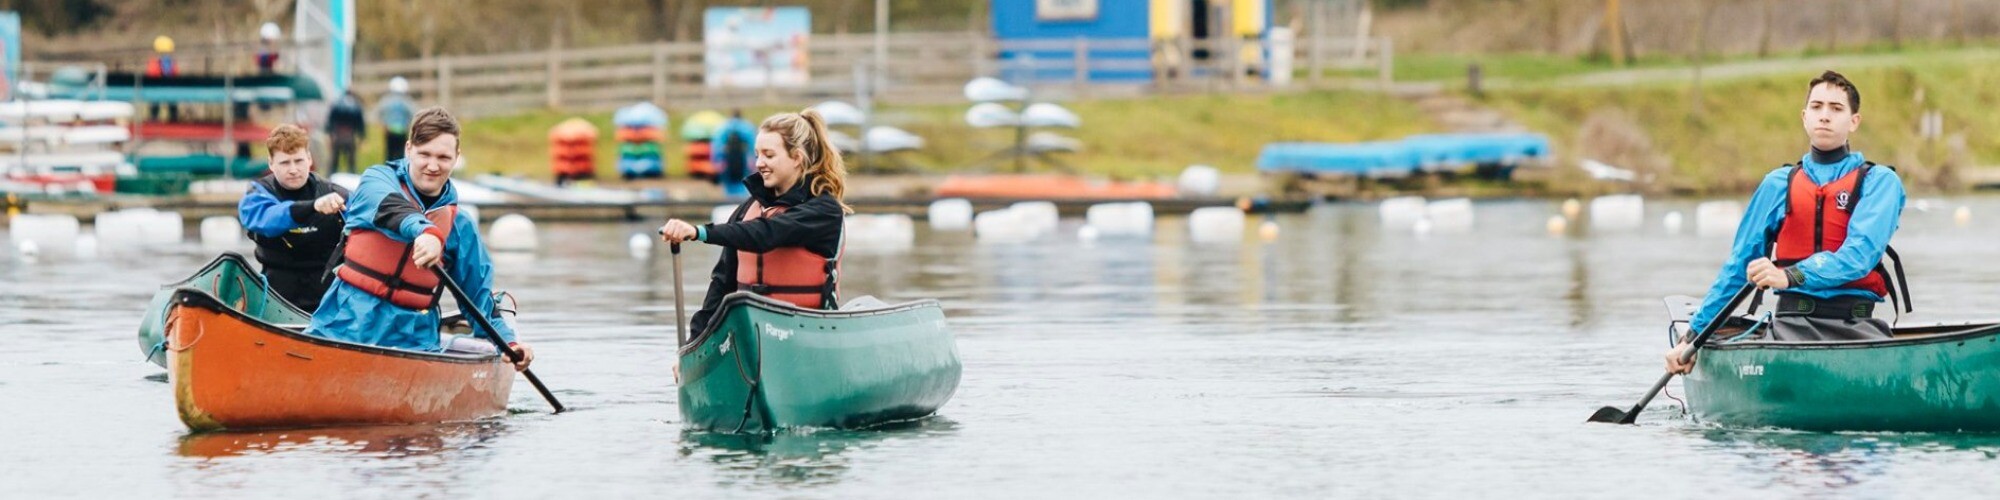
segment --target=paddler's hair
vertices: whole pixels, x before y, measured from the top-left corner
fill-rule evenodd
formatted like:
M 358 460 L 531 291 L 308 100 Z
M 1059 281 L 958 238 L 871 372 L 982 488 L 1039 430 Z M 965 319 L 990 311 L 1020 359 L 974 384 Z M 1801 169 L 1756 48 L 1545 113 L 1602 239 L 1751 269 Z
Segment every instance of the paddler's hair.
M 852 213 L 852 209 L 844 201 L 844 188 L 846 172 L 840 152 L 829 142 L 824 119 L 817 110 L 807 109 L 797 113 L 782 113 L 766 118 L 759 127 L 760 132 L 776 133 L 784 144 L 790 157 L 800 159 L 805 173 L 811 175 L 812 179 L 809 189 L 814 196 L 832 196 L 841 206 L 844 213 Z
M 462 139 L 459 123 L 450 113 L 441 107 L 430 107 L 416 113 L 409 124 L 409 144 L 413 146 L 420 146 L 428 143 L 442 135 L 449 134 Z
M 1831 85 L 1844 91 L 1848 98 L 1848 109 L 1851 114 L 1859 114 L 1861 110 L 1861 98 L 1857 87 L 1843 75 L 1832 70 L 1828 70 L 1818 77 L 1810 81 L 1808 88 L 1808 94 L 1814 88 L 1823 84 Z
M 274 128 L 268 137 L 265 145 L 269 154 L 274 155 L 281 153 L 296 153 L 306 150 L 308 146 L 308 135 L 304 129 L 294 124 L 287 123 Z

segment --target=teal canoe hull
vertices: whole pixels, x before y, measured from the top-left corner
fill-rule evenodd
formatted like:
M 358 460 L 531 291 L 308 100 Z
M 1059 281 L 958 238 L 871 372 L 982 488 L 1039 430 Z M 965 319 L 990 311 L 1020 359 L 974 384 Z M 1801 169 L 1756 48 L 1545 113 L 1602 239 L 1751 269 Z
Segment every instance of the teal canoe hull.
M 271 290 L 261 274 L 242 255 L 232 252 L 224 252 L 187 279 L 162 285 L 149 304 L 138 330 L 138 342 L 141 353 L 150 363 L 166 368 L 166 355 L 163 348 L 166 315 L 177 289 L 190 288 L 201 290 L 233 306 L 237 310 L 267 323 L 278 325 L 304 325 L 310 322 L 310 313 L 302 311 L 277 295 Z
M 1726 343 L 1702 348 L 1694 370 L 1683 380 L 1692 413 L 1700 421 L 1735 427 L 1772 427 L 1811 431 L 2000 432 L 2000 323 L 1897 328 L 1889 340 L 1825 342 L 1750 342 Z
M 827 311 L 803 309 L 750 293 L 738 292 L 725 297 L 710 328 L 695 335 L 679 352 L 681 381 L 678 402 L 686 426 L 700 431 L 757 433 L 800 428 L 857 428 L 927 416 L 939 410 L 955 392 L 962 370 L 954 340 L 938 302 L 926 300 L 867 310 Z

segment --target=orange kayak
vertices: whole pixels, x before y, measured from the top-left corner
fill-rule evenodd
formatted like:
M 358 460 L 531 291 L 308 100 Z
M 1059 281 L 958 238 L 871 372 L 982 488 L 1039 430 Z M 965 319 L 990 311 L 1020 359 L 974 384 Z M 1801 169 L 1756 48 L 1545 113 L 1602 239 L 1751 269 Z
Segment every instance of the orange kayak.
M 1074 176 L 1049 174 L 1028 174 L 1014 175 L 996 174 L 992 175 L 954 175 L 947 178 L 934 189 L 934 195 L 941 198 L 956 197 L 968 198 L 1045 200 L 1076 199 L 1125 200 L 1172 198 L 1177 193 L 1173 185 L 1153 182 L 1118 182 L 1096 181 Z
M 181 421 L 195 431 L 347 425 L 430 423 L 474 420 L 504 414 L 515 372 L 498 354 L 483 356 L 417 352 L 348 343 L 298 333 L 302 325 L 271 325 L 234 309 L 207 292 L 196 289 L 175 290 L 165 325 L 169 376 Z

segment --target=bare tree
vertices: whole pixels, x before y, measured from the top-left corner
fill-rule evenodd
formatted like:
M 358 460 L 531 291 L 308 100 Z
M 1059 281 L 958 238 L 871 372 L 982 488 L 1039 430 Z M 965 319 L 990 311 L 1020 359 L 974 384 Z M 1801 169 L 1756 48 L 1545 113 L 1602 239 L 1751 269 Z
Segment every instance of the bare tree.
M 1901 26 L 1903 0 L 1893 0 L 1891 4 L 1890 21 L 1890 35 L 1893 48 L 1901 49 L 1902 44 L 1902 33 Z
M 1702 82 L 1707 26 L 1714 8 L 1713 0 L 1696 0 L 1693 5 L 1694 13 L 1694 26 L 1692 26 L 1692 34 L 1694 43 L 1691 60 L 1693 69 L 1690 116 L 1697 120 L 1703 117 L 1705 111 L 1703 101 Z
M 1773 11 L 1772 4 L 1772 0 L 1762 0 L 1762 19 L 1759 42 L 1757 52 L 1758 58 L 1768 57 L 1772 38 Z

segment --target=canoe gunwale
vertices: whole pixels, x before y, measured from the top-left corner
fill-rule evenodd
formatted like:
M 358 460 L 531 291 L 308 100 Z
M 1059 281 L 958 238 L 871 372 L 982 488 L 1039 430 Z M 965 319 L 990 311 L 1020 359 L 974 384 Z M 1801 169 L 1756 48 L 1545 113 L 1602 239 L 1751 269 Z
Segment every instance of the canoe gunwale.
M 1782 341 L 1760 340 L 1726 343 L 1711 343 L 1702 347 L 1703 351 L 1723 351 L 1757 349 L 1798 350 L 1865 349 L 1899 347 L 1940 343 L 1958 342 L 2000 335 L 2000 322 L 1969 322 L 1957 325 L 1943 324 L 1906 327 L 1892 329 L 1893 334 L 1912 336 L 1870 340 L 1818 341 Z M 1676 324 L 1676 334 L 1680 333 L 1680 326 Z M 1939 333 L 1917 333 L 1930 331 L 1942 331 Z
M 207 309 L 230 317 L 256 327 L 264 332 L 315 345 L 365 354 L 394 357 L 415 360 L 464 364 L 483 364 L 500 362 L 499 354 L 485 355 L 468 355 L 444 353 L 432 353 L 345 342 L 307 334 L 272 324 L 233 308 L 205 290 L 187 287 L 175 288 L 172 303 L 177 305 Z
M 802 308 L 790 303 L 745 291 L 737 291 L 726 295 L 719 303 L 710 323 L 700 332 L 692 336 L 677 351 L 677 355 L 684 356 L 692 354 L 711 337 L 715 335 L 725 322 L 719 320 L 726 312 L 736 306 L 754 307 L 790 316 L 801 316 L 828 319 L 850 318 L 893 314 L 926 307 L 941 307 L 935 299 L 922 299 L 870 309 L 840 310 L 826 310 Z

